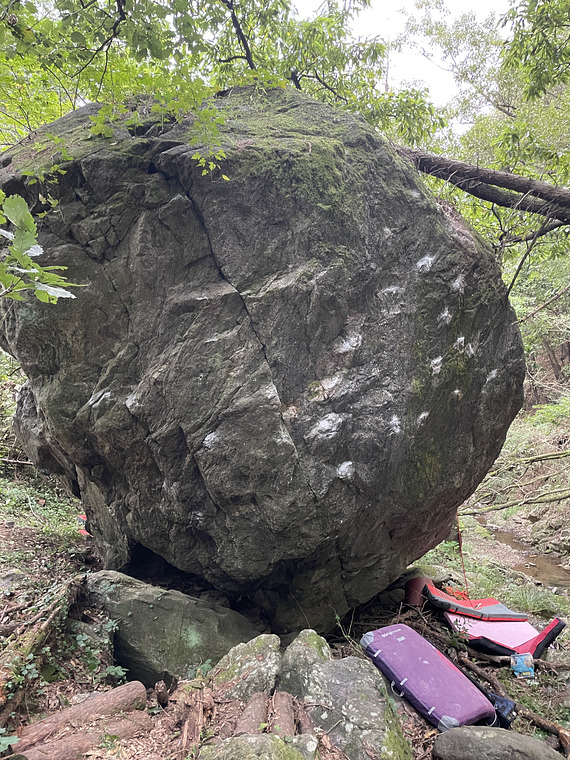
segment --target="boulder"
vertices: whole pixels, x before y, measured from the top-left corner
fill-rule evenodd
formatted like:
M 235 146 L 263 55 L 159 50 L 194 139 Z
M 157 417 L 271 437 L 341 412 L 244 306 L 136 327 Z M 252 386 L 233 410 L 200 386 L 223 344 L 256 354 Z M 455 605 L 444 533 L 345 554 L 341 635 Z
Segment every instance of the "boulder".
M 20 361 L 28 379 L 17 414 L 19 435 L 38 464 L 64 474 L 81 499 L 108 568 L 126 569 L 131 559 L 151 552 L 236 598 L 247 596 L 264 610 L 275 632 L 328 629 L 353 606 L 364 603 L 398 577 L 405 567 L 447 536 L 457 506 L 472 493 L 499 452 L 509 425 L 521 405 L 524 364 L 521 340 L 494 254 L 455 213 L 429 196 L 413 168 L 395 155 L 386 139 L 359 118 L 313 100 L 292 89 L 245 89 L 223 92 L 215 102 L 222 118 L 220 168 L 205 176 L 195 157 L 197 129 L 192 115 L 178 124 L 116 122 L 112 139 L 89 135 L 95 103 L 66 116 L 3 155 L 0 184 L 7 192 L 20 192 L 40 211 L 42 183 L 27 184 L 27 174 L 61 161 L 45 132 L 63 139 L 71 156 L 49 188 L 60 204 L 41 221 L 42 264 L 67 266 L 69 279 L 86 286 L 54 307 L 29 298 L 18 304 L 3 299 L 0 344 Z
M 258 636 L 258 632 L 245 618 L 230 609 L 194 598 L 177 591 L 169 591 L 145 583 L 115 571 L 103 571 L 87 576 L 85 583 L 90 603 L 102 608 L 118 625 L 114 638 L 116 662 L 128 669 L 128 678 L 141 680 L 148 688 L 161 680 L 171 681 L 173 677 L 192 678 L 198 667 L 210 660 L 213 665 L 233 646 Z
M 200 759 L 205 760 L 315 760 L 317 743 L 313 741 L 314 747 L 311 753 L 306 750 L 306 743 L 302 743 L 298 748 L 294 743 L 287 743 L 278 736 L 270 734 L 247 734 L 242 736 L 229 738 L 214 746 L 201 746 L 200 751 Z
M 281 643 L 278 636 L 271 634 L 263 634 L 248 642 L 240 644 L 231 649 L 217 664 L 212 677 L 212 682 L 217 688 L 217 692 L 226 699 L 239 699 L 246 701 L 253 695 L 260 692 L 266 692 L 271 693 L 274 689 L 281 665 Z
M 411 760 L 411 750 L 401 731 L 400 725 L 387 698 L 384 679 L 376 667 L 367 659 L 348 657 L 338 660 L 332 659 L 327 643 L 313 631 L 304 630 L 289 646 L 284 654 L 281 671 L 280 686 L 305 703 L 313 722 L 352 760 L 368 760 L 372 757 L 391 757 L 400 760 Z
M 542 741 L 511 731 L 506 731 L 502 729 L 476 726 L 467 726 L 455 728 L 437 736 L 432 752 L 434 760 L 473 760 L 478 757 L 486 760 L 560 760 L 561 755 Z

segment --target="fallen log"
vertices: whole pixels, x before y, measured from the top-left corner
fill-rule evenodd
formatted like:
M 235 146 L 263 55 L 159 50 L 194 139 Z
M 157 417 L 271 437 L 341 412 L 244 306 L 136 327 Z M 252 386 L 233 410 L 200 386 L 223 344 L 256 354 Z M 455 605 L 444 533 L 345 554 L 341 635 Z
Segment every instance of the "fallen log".
M 246 705 L 243 712 L 238 719 L 236 725 L 233 735 L 238 736 L 246 734 L 253 734 L 262 732 L 267 725 L 268 709 L 268 701 L 267 694 L 261 692 L 257 692 L 251 696 Z
M 25 727 L 20 731 L 18 746 L 18 751 L 22 752 L 54 735 L 65 727 L 70 726 L 76 727 L 84 725 L 94 720 L 123 712 L 144 709 L 146 702 L 146 689 L 141 682 L 133 681 L 106 692 L 102 692 L 78 704 L 55 713 L 38 722 Z
M 100 746 L 104 743 L 110 744 L 123 739 L 129 739 L 143 732 L 148 732 L 152 727 L 152 718 L 146 712 L 136 711 L 119 718 L 100 718 L 96 725 L 73 733 L 69 733 L 52 741 L 44 742 L 28 749 L 23 750 L 18 747 L 18 754 L 5 759 L 14 760 L 21 756 L 27 760 L 81 760 L 86 752 Z
M 174 703 L 174 709 L 177 724 L 181 726 L 179 745 L 181 756 L 186 757 L 187 751 L 193 748 L 197 750 L 203 738 L 203 730 L 214 708 L 214 701 L 211 689 L 206 687 L 200 688 L 193 688 L 191 683 L 181 683 L 171 697 L 169 702 Z
M 270 727 L 270 731 L 281 737 L 290 736 L 294 736 L 296 733 L 293 696 L 287 692 L 281 691 L 276 691 L 272 698 L 272 715 Z
M 8 686 L 19 663 L 27 663 L 30 659 L 30 655 L 34 658 L 39 671 L 42 663 L 41 651 L 50 633 L 55 620 L 67 616 L 70 605 L 75 601 L 79 585 L 77 576 L 70 579 L 58 589 L 47 606 L 36 614 L 28 623 L 21 626 L 10 637 L 0 655 L 0 727 L 3 726 L 19 700 L 14 698 L 19 694 L 11 690 Z

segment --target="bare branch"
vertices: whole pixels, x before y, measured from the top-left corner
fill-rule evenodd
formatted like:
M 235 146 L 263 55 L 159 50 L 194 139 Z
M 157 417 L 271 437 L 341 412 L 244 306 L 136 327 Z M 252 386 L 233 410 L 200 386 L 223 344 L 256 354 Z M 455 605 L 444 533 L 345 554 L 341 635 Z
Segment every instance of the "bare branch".
M 527 244 L 527 249 L 525 253 L 522 257 L 518 265 L 514 275 L 508 287 L 507 292 L 507 298 L 511 292 L 518 277 L 526 260 L 527 260 L 536 244 L 541 234 L 541 230 L 546 227 L 548 223 L 544 222 L 540 229 L 536 231 L 534 236 Z
M 318 81 L 321 86 L 335 96 L 338 100 L 342 100 L 344 102 L 348 102 L 348 98 L 339 94 L 334 88 L 324 81 L 320 75 L 315 71 L 313 75 L 307 74 L 302 75 L 306 78 L 311 79 Z
M 244 51 L 246 60 L 251 70 L 256 70 L 256 68 L 248 41 L 241 26 L 240 22 L 235 12 L 234 4 L 234 0 L 220 0 L 227 7 L 230 12 L 233 26 L 239 41 Z
M 502 247 L 523 242 L 528 242 L 533 240 L 535 236 L 543 236 L 559 228 L 567 225 L 567 222 L 559 221 L 553 221 L 541 226 L 539 229 L 525 235 L 511 236 L 506 235 L 501 242 Z
M 570 290 L 570 282 L 565 287 L 560 290 L 552 297 L 537 308 L 534 311 L 518 320 L 519 324 L 525 321 L 534 317 L 538 312 L 552 304 Z

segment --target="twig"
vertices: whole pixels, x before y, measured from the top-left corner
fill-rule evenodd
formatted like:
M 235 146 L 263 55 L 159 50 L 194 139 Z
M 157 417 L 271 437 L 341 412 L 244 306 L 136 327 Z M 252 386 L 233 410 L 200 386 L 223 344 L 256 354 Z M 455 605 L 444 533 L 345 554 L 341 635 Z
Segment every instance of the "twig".
M 564 488 L 542 493 L 536 497 L 530 497 L 484 508 L 464 511 L 462 510 L 458 513 L 462 516 L 467 515 L 478 515 L 493 511 L 498 511 L 513 507 L 520 507 L 529 504 L 543 504 L 561 501 L 570 497 L 570 488 Z
M 550 305 L 557 300 L 563 295 L 570 290 L 570 283 L 562 289 L 548 300 L 532 312 L 519 319 L 518 322 L 520 324 L 527 320 L 532 318 L 540 311 Z
M 465 667 L 490 684 L 495 692 L 499 695 L 505 697 L 510 698 L 503 686 L 496 677 L 475 664 L 466 656 L 458 654 L 458 661 Z
M 546 220 L 535 233 L 532 239 L 527 244 L 527 249 L 525 253 L 522 257 L 519 263 L 511 281 L 507 289 L 507 297 L 509 296 L 527 258 L 529 257 L 539 238 L 548 225 Z
M 506 463 L 497 469 L 487 474 L 487 477 L 495 477 L 504 472 L 522 464 L 531 464 L 536 462 L 554 460 L 565 458 L 570 456 L 570 451 L 565 451 L 561 452 L 551 452 L 546 454 L 542 454 L 524 458 L 519 458 Z

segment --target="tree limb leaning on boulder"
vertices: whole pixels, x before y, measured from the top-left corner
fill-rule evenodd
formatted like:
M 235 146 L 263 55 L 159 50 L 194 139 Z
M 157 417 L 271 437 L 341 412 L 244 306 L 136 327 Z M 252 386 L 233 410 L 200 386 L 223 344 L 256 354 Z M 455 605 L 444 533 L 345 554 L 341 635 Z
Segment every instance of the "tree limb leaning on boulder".
M 548 218 L 570 224 L 570 191 L 544 182 L 501 171 L 480 167 L 445 157 L 396 145 L 394 147 L 398 155 L 412 162 L 419 171 L 449 182 L 464 191 L 480 199 L 505 207 L 538 214 Z

